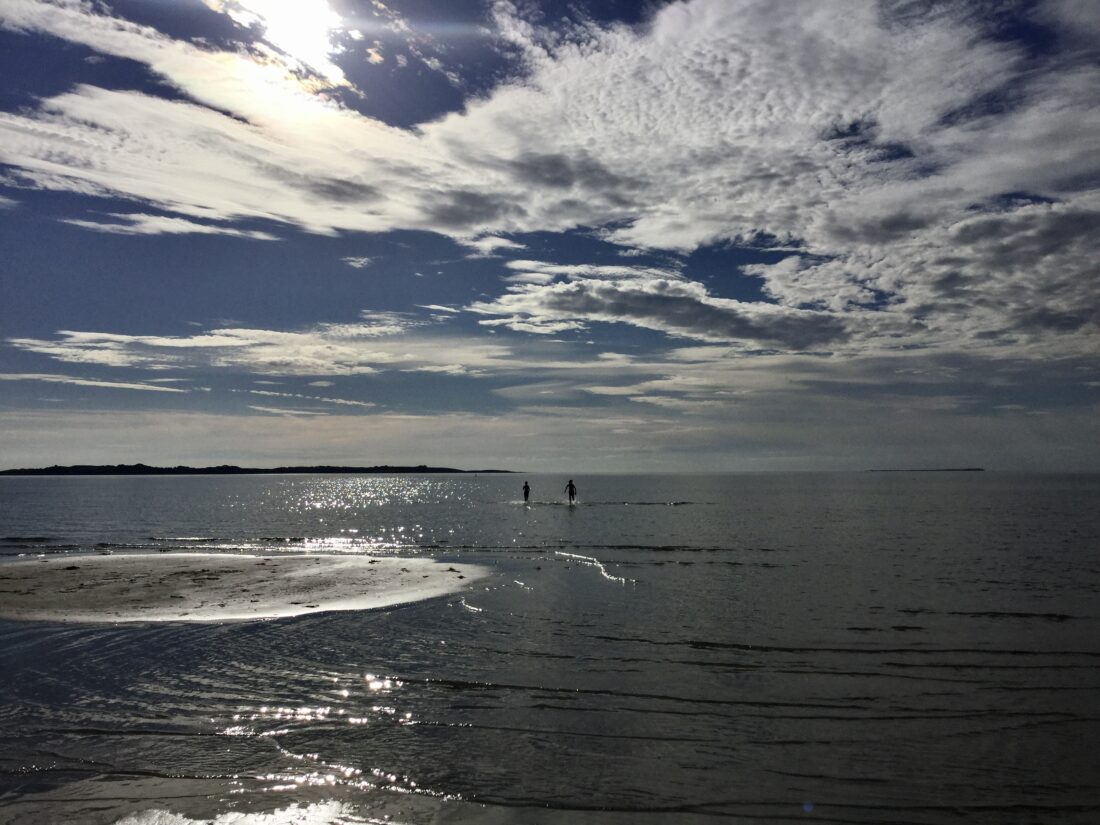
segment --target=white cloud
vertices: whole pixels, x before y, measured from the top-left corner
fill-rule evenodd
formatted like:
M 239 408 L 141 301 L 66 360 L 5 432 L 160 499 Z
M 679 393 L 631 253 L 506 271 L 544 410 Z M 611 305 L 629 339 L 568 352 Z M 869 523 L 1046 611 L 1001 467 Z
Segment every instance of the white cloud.
M 473 375 L 490 366 L 507 366 L 511 350 L 505 346 L 440 335 L 414 337 L 407 334 L 424 323 L 397 313 L 365 313 L 362 321 L 348 324 L 321 324 L 298 331 L 234 328 L 215 329 L 189 336 L 132 335 L 62 330 L 52 339 L 18 338 L 7 341 L 16 348 L 65 362 L 151 369 L 213 368 L 233 372 L 267 376 L 310 376 L 369 375 L 384 370 L 417 371 L 452 371 L 459 356 L 466 372 Z
M 183 218 L 133 213 L 111 213 L 110 217 L 115 218 L 118 222 L 106 223 L 97 221 L 74 219 L 62 219 L 62 222 L 103 233 L 129 235 L 198 234 L 222 235 L 257 240 L 279 240 L 277 236 L 261 231 L 236 229 L 231 227 L 197 223 Z
M 368 408 L 378 406 L 372 402 L 367 402 L 329 397 L 324 397 L 293 393 L 259 390 L 246 390 L 249 394 L 267 397 L 276 397 L 321 402 L 336 405 L 361 407 Z
M 0 381 L 31 381 L 110 389 L 118 389 L 178 393 L 185 393 L 189 390 L 163 386 L 151 383 L 110 381 L 55 374 L 15 373 L 2 373 L 0 377 Z
M 359 256 L 350 256 L 341 258 L 342 262 L 356 269 L 363 269 L 370 265 L 375 259 L 371 257 Z
M 274 415 L 299 416 L 323 416 L 328 414 L 324 411 L 306 410 L 265 406 L 259 405 L 249 405 L 248 409 L 263 413 Z
M 576 264 L 565 265 L 533 260 L 514 260 L 507 262 L 506 267 L 517 272 L 515 276 L 509 276 L 506 280 L 515 282 L 548 283 L 556 278 L 577 279 L 634 279 L 657 278 L 668 280 L 681 278 L 677 269 L 621 265 Z
M 809 1 L 701 0 L 665 5 L 642 27 L 586 25 L 556 36 L 520 18 L 510 3 L 495 5 L 497 31 L 526 56 L 528 73 L 469 103 L 464 110 L 411 130 L 396 129 L 342 108 L 296 68 L 303 61 L 325 76 L 326 52 L 289 46 L 276 32 L 274 5 L 252 0 L 214 5 L 267 19 L 270 42 L 288 55 L 213 51 L 101 13 L 76 0 L 8 0 L 0 21 L 8 29 L 49 34 L 143 63 L 195 103 L 81 86 L 47 99 L 34 111 L 0 114 L 0 161 L 18 170 L 25 185 L 133 198 L 205 226 L 259 218 L 319 233 L 421 229 L 449 234 L 483 255 L 507 248 L 504 235 L 602 226 L 604 237 L 630 247 L 687 250 L 723 239 L 755 244 L 764 235 L 806 255 L 753 270 L 780 308 L 727 303 L 671 281 L 657 302 L 645 275 L 515 269 L 512 291 L 477 308 L 501 315 L 513 330 L 543 333 L 578 328 L 591 320 L 614 320 L 706 340 L 741 339 L 794 348 L 837 340 L 840 327 L 857 341 L 921 347 L 1003 346 L 1045 355 L 1096 350 L 1095 227 L 1100 71 L 1081 28 L 1082 7 L 1065 2 L 1041 3 L 1034 11 L 1073 44 L 1060 60 L 1041 67 L 1012 43 L 982 36 L 978 7 L 962 4 L 907 11 L 868 0 L 837 5 Z M 669 318 L 675 306 L 694 306 L 711 321 Z M 1032 265 L 1014 268 L 1000 247 L 1019 248 Z M 999 112 L 987 105 L 1009 87 L 1013 104 Z M 138 218 L 133 226 L 171 231 L 171 224 Z M 1054 203 L 999 200 L 1020 191 Z M 1066 248 L 1042 239 L 1067 236 L 1075 225 L 1080 231 Z M 309 29 L 309 43 L 322 43 L 324 23 Z M 623 278 L 628 286 L 598 285 L 597 278 Z M 983 295 L 973 312 L 967 289 Z
M 341 17 L 332 10 L 327 0 L 295 0 L 289 3 L 284 0 L 202 0 L 208 7 L 226 14 L 239 24 L 246 27 L 259 27 L 262 31 L 264 40 L 294 60 L 323 76 L 331 83 L 342 86 L 347 82 L 342 70 L 331 61 L 331 56 L 336 50 L 333 44 L 333 32 L 343 29 Z
M 682 337 L 705 341 L 737 342 L 754 347 L 778 347 L 786 349 L 816 349 L 843 342 L 849 336 L 842 321 L 829 314 L 759 303 L 748 303 L 710 296 L 701 283 L 657 277 L 632 277 L 613 280 L 584 278 L 548 284 L 519 284 L 494 301 L 473 303 L 468 309 L 475 313 L 500 317 L 480 322 L 486 325 L 503 325 L 525 331 L 550 333 L 579 328 L 592 321 L 625 323 Z
M 499 250 L 515 250 L 527 248 L 524 244 L 508 239 L 489 235 L 474 239 L 460 239 L 461 244 L 474 250 L 475 254 L 470 257 L 494 257 Z

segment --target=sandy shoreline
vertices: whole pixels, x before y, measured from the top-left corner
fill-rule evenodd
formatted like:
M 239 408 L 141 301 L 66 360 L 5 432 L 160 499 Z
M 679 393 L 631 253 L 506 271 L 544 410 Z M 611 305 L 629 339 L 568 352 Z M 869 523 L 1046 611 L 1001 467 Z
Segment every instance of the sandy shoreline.
M 188 621 L 237 621 L 275 618 L 337 610 L 365 610 L 402 604 L 457 592 L 488 573 L 483 566 L 443 564 L 430 559 L 323 555 L 239 555 L 194 553 L 128 555 L 93 555 L 0 562 L 0 618 L 42 621 L 95 622 Z

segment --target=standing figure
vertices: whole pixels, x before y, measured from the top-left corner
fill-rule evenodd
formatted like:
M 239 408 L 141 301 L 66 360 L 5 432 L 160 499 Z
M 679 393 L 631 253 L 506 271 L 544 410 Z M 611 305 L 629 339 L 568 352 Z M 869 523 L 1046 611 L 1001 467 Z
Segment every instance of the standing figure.
M 575 503 L 576 493 L 576 487 L 572 479 L 570 479 L 565 487 L 565 491 L 568 495 L 569 503 L 571 505 Z
M 523 493 L 524 501 L 526 504 L 529 500 L 530 491 L 530 487 L 527 481 L 525 481 L 523 487 Z

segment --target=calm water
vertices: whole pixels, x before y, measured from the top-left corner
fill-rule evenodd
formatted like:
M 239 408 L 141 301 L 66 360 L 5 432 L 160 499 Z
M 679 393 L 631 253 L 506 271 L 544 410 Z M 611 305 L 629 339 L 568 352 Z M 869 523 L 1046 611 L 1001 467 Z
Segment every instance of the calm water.
M 444 823 L 832 822 L 841 823 L 1096 823 L 1100 812 L 1100 477 L 893 474 L 577 477 L 579 506 L 562 506 L 565 477 L 531 476 L 533 506 L 521 504 L 522 476 L 324 477 L 0 478 L 0 554 L 197 550 L 407 554 L 485 564 L 492 576 L 463 594 L 384 611 L 336 613 L 243 624 L 58 625 L 0 622 L 0 821 L 16 823 Z

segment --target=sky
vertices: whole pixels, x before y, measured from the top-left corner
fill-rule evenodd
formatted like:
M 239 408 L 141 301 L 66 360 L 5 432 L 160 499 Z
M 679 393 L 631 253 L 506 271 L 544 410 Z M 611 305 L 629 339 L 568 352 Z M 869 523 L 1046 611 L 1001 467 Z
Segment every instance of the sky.
M 1067 1 L 590 0 L 0 0 L 0 466 L 86 463 L 211 464 L 416 464 L 576 473 L 883 469 L 975 466 L 1008 471 L 1100 471 L 1100 3 Z

